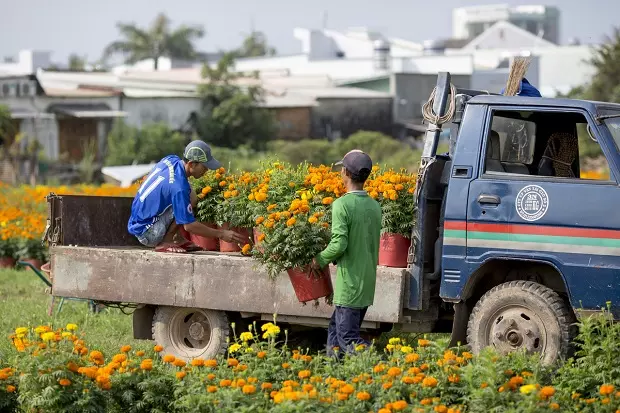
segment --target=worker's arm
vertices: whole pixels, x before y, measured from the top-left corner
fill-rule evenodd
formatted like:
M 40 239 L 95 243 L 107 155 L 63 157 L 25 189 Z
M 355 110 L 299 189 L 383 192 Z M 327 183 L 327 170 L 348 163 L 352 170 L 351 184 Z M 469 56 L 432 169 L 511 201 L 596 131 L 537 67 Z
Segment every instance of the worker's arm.
M 236 232 L 228 230 L 216 229 L 210 227 L 196 221 L 191 223 L 183 225 L 185 230 L 192 234 L 204 237 L 211 238 L 218 238 L 222 240 L 227 242 L 231 242 L 243 245 L 250 243 L 251 241 L 250 239 L 243 236 Z
M 346 211 L 341 202 L 335 202 L 332 206 L 332 220 L 331 239 L 328 245 L 316 258 L 317 264 L 322 268 L 330 263 L 338 260 L 346 250 L 348 243 L 348 221 Z

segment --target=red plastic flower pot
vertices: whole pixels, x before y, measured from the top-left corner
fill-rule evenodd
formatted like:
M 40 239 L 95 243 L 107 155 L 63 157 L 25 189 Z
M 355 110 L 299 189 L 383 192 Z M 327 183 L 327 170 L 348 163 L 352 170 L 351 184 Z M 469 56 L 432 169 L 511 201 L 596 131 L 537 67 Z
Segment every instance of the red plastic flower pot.
M 0 268 L 14 268 L 16 264 L 16 260 L 14 258 L 10 257 L 0 257 Z
M 202 248 L 206 251 L 218 251 L 220 247 L 219 244 L 219 239 L 211 237 L 205 237 L 194 234 L 188 234 L 191 241 Z M 203 224 L 211 228 L 215 229 L 218 227 L 214 224 Z
M 405 268 L 407 267 L 407 260 L 409 247 L 411 243 L 411 240 L 399 234 L 391 233 L 386 233 L 381 235 L 380 241 L 378 263 L 379 265 L 388 267 Z
M 288 269 L 287 271 L 292 285 L 299 301 L 303 303 L 325 297 L 329 296 L 333 293 L 333 289 L 329 267 L 324 268 L 320 277 L 313 274 L 309 266 L 308 267 Z
M 220 243 L 220 249 L 219 247 L 220 252 L 240 252 L 243 245 L 239 245 L 235 243 L 225 242 L 227 241 L 220 240 L 219 245 Z M 235 232 L 241 235 L 245 238 L 247 238 L 247 243 L 250 243 L 251 237 L 251 229 L 245 228 L 241 228 L 231 227 L 226 223 L 220 227 L 225 230 L 230 230 Z

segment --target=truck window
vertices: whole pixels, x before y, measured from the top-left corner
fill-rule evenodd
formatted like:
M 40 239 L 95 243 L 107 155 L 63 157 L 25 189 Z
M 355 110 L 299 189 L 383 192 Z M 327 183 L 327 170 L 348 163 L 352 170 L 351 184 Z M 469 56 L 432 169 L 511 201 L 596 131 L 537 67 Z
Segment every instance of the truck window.
M 599 144 L 591 138 L 587 130 L 587 121 L 583 114 L 574 112 L 501 111 L 493 111 L 486 141 L 484 173 L 488 175 L 534 175 L 558 178 L 598 180 L 609 181 L 609 166 Z M 620 126 L 616 133 L 620 134 Z

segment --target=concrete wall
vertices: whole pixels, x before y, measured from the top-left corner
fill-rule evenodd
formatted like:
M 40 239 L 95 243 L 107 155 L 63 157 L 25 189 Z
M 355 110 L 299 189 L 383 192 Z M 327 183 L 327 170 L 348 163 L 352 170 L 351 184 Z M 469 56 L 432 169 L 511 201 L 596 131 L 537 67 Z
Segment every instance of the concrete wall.
M 345 138 L 360 130 L 379 131 L 388 134 L 392 134 L 392 98 L 346 99 L 329 99 L 323 98 L 318 100 L 320 106 L 312 108 L 311 138 L 318 138 L 325 137 L 332 139 Z
M 122 102 L 122 110 L 129 113 L 125 121 L 132 126 L 141 127 L 148 123 L 163 122 L 167 123 L 173 129 L 179 128 L 186 123 L 191 112 L 200 110 L 200 100 L 197 98 L 124 98 Z
M 278 127 L 277 139 L 285 140 L 297 140 L 309 138 L 311 135 L 311 107 L 291 107 L 289 108 L 275 108 L 270 110 L 275 116 Z
M 409 121 L 422 118 L 422 106 L 428 99 L 437 82 L 437 74 L 424 74 L 396 73 L 391 76 L 391 90 L 394 95 L 393 108 L 395 122 Z M 471 76 L 465 75 L 452 75 L 451 81 L 455 86 L 463 88 L 469 88 L 471 83 Z

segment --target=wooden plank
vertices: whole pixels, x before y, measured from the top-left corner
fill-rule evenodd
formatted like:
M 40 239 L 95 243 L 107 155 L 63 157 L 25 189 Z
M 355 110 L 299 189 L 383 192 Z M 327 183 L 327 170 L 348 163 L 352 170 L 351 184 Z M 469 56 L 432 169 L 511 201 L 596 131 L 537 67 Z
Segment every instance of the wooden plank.
M 91 299 L 105 301 L 188 307 L 267 314 L 327 318 L 331 316 L 333 308 L 321 302 L 316 308 L 311 302 L 304 306 L 298 302 L 287 275 L 283 274 L 275 280 L 270 280 L 266 273 L 256 261 L 246 257 L 213 253 L 178 254 L 158 253 L 147 250 L 75 247 L 59 246 L 52 248 L 53 295 L 60 296 Z M 367 312 L 366 321 L 395 323 L 401 320 L 405 275 L 402 269 L 378 267 L 375 300 Z M 336 269 L 332 267 L 332 278 L 335 283 Z

